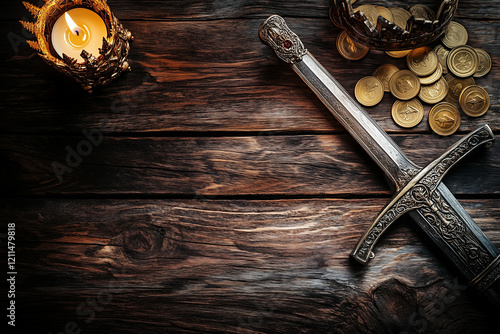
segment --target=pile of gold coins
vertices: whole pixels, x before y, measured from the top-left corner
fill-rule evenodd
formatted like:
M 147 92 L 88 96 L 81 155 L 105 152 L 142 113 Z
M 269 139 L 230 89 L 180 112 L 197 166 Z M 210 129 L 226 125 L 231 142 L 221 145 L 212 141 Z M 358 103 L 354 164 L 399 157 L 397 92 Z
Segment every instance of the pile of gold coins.
M 406 58 L 407 69 L 401 69 L 391 64 L 386 64 L 377 68 L 372 75 L 359 80 L 355 88 L 355 96 L 358 102 L 366 106 L 374 106 L 382 100 L 385 92 L 390 92 L 397 99 L 392 106 L 392 117 L 398 125 L 407 128 L 414 127 L 422 121 L 424 114 L 422 102 L 433 105 L 429 113 L 429 125 L 434 132 L 443 136 L 451 135 L 458 130 L 461 120 L 458 106 L 469 116 L 478 117 L 486 113 L 490 104 L 489 96 L 484 88 L 477 86 L 474 79 L 485 75 L 491 70 L 491 59 L 487 52 L 467 46 L 468 36 L 466 29 L 457 22 L 452 21 L 441 39 L 442 44 L 437 45 L 434 49 L 425 46 L 411 50 L 397 51 L 386 51 L 388 55 L 395 58 Z M 427 6 L 415 5 L 407 11 L 401 8 L 391 8 L 369 5 L 362 5 L 355 9 L 364 12 L 368 19 L 376 21 L 379 15 L 403 27 L 412 15 L 432 19 L 434 14 Z M 369 48 L 358 43 L 342 32 L 337 39 L 337 49 L 344 58 L 351 60 L 359 60 L 368 54 Z

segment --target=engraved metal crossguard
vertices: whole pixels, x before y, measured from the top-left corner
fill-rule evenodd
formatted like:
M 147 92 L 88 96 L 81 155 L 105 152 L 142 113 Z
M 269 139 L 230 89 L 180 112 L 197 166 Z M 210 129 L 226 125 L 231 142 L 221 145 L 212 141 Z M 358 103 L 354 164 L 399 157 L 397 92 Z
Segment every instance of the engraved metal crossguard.
M 383 130 L 305 48 L 297 35 L 290 30 L 281 16 L 273 15 L 263 22 L 259 30 L 261 40 L 273 48 L 279 58 L 290 64 L 292 68 L 314 92 L 337 119 L 384 171 L 396 188 L 396 193 L 391 200 L 363 235 L 350 255 L 359 262 L 365 264 L 374 257 L 373 248 L 385 230 L 398 218 L 407 212 L 450 259 L 474 288 L 482 293 L 500 308 L 500 252 L 479 228 L 465 210 L 441 181 L 447 171 L 471 151 L 483 144 L 490 146 L 494 140 L 494 135 L 488 125 L 484 125 L 463 138 L 451 147 L 440 157 L 424 168 L 415 165 Z

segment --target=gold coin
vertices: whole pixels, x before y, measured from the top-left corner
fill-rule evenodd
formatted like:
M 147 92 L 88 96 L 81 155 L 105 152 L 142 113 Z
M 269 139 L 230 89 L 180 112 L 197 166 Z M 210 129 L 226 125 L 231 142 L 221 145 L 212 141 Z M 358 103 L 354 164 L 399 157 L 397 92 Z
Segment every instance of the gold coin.
M 430 7 L 425 5 L 420 4 L 416 4 L 409 8 L 409 12 L 416 18 L 419 18 L 432 21 L 435 19 L 435 14 Z
M 396 100 L 393 105 L 391 113 L 393 119 L 398 125 L 402 127 L 409 128 L 413 127 L 419 124 L 423 118 L 424 114 L 424 110 L 422 105 L 417 99 L 413 99 L 409 101 L 404 101 Z
M 380 16 L 384 17 L 386 19 L 391 22 L 393 22 L 394 19 L 392 14 L 390 10 L 388 8 L 381 6 L 376 6 L 376 8 L 378 11 Z
M 419 77 L 419 82 L 420 80 L 421 85 L 429 85 L 434 83 L 442 77 L 443 69 L 440 63 L 439 62 L 435 72 L 429 76 L 425 77 Z
M 342 31 L 338 37 L 336 43 L 337 49 L 341 56 L 349 60 L 357 60 L 361 59 L 367 55 L 369 51 L 369 47 L 363 45 L 350 38 L 345 31 Z
M 449 70 L 455 75 L 459 77 L 469 77 L 473 75 L 476 71 L 479 64 L 479 60 L 478 55 L 474 48 L 467 45 L 462 45 L 451 50 L 448 56 L 447 61 L 447 65 Z
M 439 102 L 443 100 L 446 96 L 448 92 L 448 84 L 445 79 L 441 77 L 438 81 L 431 85 L 421 86 L 421 91 L 420 89 L 419 97 L 422 101 L 430 104 L 434 104 Z
M 407 56 L 411 51 L 411 49 L 409 50 L 400 50 L 390 51 L 386 51 L 386 54 L 394 58 L 403 58 Z
M 358 12 L 363 13 L 368 20 L 375 26 L 377 25 L 378 16 L 380 15 L 378 10 L 377 9 L 374 5 L 365 4 L 358 7 L 354 9 L 354 12 Z
M 445 46 L 451 49 L 466 44 L 468 40 L 468 34 L 465 28 L 460 24 L 454 21 L 451 21 L 445 31 L 445 32 L 441 38 L 441 40 Z
M 446 63 L 449 52 L 450 51 L 440 44 L 434 48 L 434 52 L 435 52 L 438 58 L 438 62 L 441 64 L 443 73 L 447 75 L 448 71 L 447 63 Z
M 374 71 L 373 76 L 377 78 L 383 83 L 385 93 L 386 92 L 390 92 L 389 82 L 393 74 L 399 71 L 399 69 L 395 66 L 391 64 L 384 64 L 379 67 Z
M 474 75 L 472 76 L 477 77 L 481 77 L 485 75 L 491 70 L 492 62 L 491 58 L 487 52 L 482 49 L 475 48 L 476 53 L 478 54 L 479 64 Z
M 408 19 L 409 20 L 411 16 L 411 14 L 403 8 L 395 7 L 388 8 L 391 12 L 393 16 L 393 21 L 395 24 L 403 29 L 406 29 Z
M 431 129 L 437 134 L 443 136 L 447 136 L 452 134 L 456 132 L 459 128 L 461 119 L 459 109 L 452 104 L 447 102 L 442 102 L 437 104 L 431 108 L 428 119 Z
M 417 76 L 412 72 L 408 70 L 401 70 L 393 74 L 389 82 L 389 86 L 392 94 L 397 98 L 401 100 L 409 100 L 417 96 L 420 90 L 420 83 Z
M 462 110 L 468 115 L 472 117 L 477 117 L 481 116 L 485 114 L 489 108 L 490 104 L 490 100 L 489 95 L 486 90 L 482 87 L 476 85 L 472 85 L 463 89 L 460 95 L 459 99 Z
M 447 81 L 449 86 L 448 93 L 446 97 L 446 101 L 451 103 L 458 104 L 460 95 L 463 89 L 471 85 L 475 85 L 475 81 L 472 77 L 466 78 L 460 78 L 456 77 L 450 73 L 445 76 L 445 80 Z
M 438 62 L 437 56 L 431 48 L 427 46 L 423 46 L 412 50 L 407 56 L 406 60 L 408 68 L 413 72 L 419 76 L 428 76 L 432 74 L 436 69 Z
M 365 106 L 373 106 L 379 103 L 382 99 L 384 94 L 384 90 L 382 82 L 374 76 L 368 76 L 363 78 L 358 81 L 355 87 L 355 96 L 359 103 L 363 104 Z

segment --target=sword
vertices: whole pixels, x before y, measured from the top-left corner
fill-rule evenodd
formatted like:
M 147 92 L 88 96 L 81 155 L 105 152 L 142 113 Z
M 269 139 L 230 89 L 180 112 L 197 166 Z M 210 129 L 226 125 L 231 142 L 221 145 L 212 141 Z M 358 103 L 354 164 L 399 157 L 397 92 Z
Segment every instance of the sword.
M 438 158 L 423 168 L 413 163 L 387 134 L 363 109 L 313 56 L 304 46 L 298 36 L 288 28 L 283 18 L 277 15 L 273 15 L 264 21 L 259 30 L 260 39 L 272 48 L 280 59 L 290 64 L 292 68 L 313 91 L 337 119 L 381 168 L 395 187 L 396 191 L 389 203 L 379 214 L 360 239 L 351 254 L 354 259 L 363 264 L 367 264 L 374 256 L 373 249 L 376 243 L 387 228 L 405 213 L 409 214 L 413 219 L 437 245 L 457 268 L 473 288 L 490 300 L 495 306 L 500 307 L 500 252 L 481 230 L 448 189 L 441 181 L 448 170 L 469 153 L 482 145 L 491 146 L 494 140 L 494 134 L 488 125 L 483 125 L 454 144 Z

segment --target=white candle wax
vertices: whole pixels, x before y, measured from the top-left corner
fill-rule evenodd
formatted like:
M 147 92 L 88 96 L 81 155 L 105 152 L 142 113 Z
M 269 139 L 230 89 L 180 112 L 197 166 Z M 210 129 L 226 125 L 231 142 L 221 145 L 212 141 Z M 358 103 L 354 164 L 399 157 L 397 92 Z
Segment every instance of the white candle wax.
M 97 58 L 99 55 L 99 48 L 102 48 L 103 37 L 107 37 L 107 29 L 103 20 L 98 14 L 91 10 L 84 8 L 76 8 L 68 11 L 57 20 L 53 27 L 51 36 L 52 46 L 59 56 L 63 57 L 63 53 L 70 57 L 76 59 L 78 63 L 83 63 L 84 59 L 80 55 L 83 49 Z

